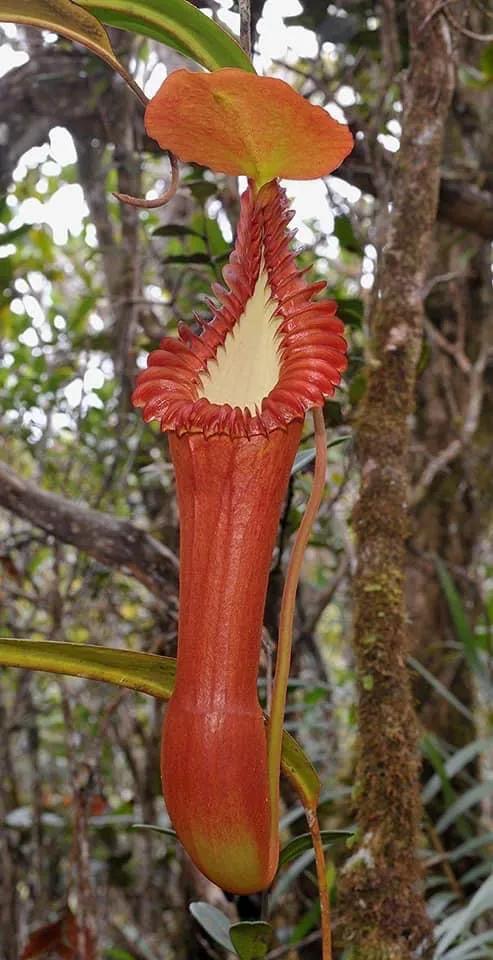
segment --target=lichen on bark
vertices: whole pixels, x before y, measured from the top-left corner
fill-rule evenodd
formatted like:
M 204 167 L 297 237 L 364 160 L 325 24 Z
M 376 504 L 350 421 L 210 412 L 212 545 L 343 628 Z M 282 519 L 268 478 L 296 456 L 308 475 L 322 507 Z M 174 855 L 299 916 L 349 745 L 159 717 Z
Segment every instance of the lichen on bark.
M 369 310 L 370 354 L 367 366 L 367 388 L 357 420 L 357 443 L 361 474 L 360 498 L 354 514 L 358 562 L 354 591 L 355 603 L 354 648 L 359 694 L 359 745 L 355 802 L 360 840 L 341 877 L 337 933 L 348 960 L 409 960 L 430 941 L 430 928 L 421 888 L 418 855 L 421 817 L 416 719 L 406 660 L 410 640 L 405 598 L 405 546 L 408 535 L 407 499 L 410 421 L 414 410 L 416 373 L 420 353 L 423 321 L 423 292 L 437 211 L 444 127 L 454 87 L 453 49 L 446 19 L 434 14 L 434 0 L 408 0 L 407 9 L 411 61 L 406 75 L 401 141 L 390 189 L 388 211 L 382 209 L 384 239 Z

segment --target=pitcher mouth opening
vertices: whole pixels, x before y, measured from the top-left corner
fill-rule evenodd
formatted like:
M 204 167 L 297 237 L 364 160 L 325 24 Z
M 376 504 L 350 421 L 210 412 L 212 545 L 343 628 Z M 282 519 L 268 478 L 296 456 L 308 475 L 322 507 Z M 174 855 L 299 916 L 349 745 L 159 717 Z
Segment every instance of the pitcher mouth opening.
M 143 407 L 144 421 L 160 420 L 161 430 L 173 430 L 179 435 L 184 433 L 225 434 L 235 437 L 267 436 L 272 430 L 285 429 L 290 422 L 302 419 L 308 408 L 321 405 L 334 391 L 346 366 L 346 345 L 343 335 L 343 324 L 336 315 L 336 302 L 312 299 L 327 285 L 322 281 L 308 285 L 289 247 L 292 236 L 287 227 L 292 216 L 284 190 L 273 180 L 256 194 L 251 184 L 241 199 L 241 211 L 235 247 L 223 274 L 228 287 L 213 283 L 212 290 L 220 305 L 208 300 L 213 319 L 205 322 L 196 317 L 203 329 L 199 336 L 180 323 L 178 338 L 166 337 L 149 356 L 147 369 L 139 374 L 132 399 L 135 406 Z

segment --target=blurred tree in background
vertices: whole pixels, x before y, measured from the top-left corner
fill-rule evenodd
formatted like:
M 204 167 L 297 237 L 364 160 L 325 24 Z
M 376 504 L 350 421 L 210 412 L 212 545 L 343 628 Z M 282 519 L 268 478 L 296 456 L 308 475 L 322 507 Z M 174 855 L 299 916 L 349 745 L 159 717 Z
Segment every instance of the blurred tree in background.
M 327 283 L 347 326 L 351 363 L 343 386 L 325 411 L 329 435 L 329 485 L 307 557 L 298 601 L 297 624 L 286 724 L 314 759 L 323 781 L 322 823 L 328 829 L 357 828 L 354 837 L 330 847 L 331 879 L 339 960 L 410 960 L 436 931 L 428 956 L 459 960 L 493 956 L 493 732 L 492 726 L 493 516 L 493 168 L 493 8 L 485 1 L 439 4 L 423 0 L 383 0 L 379 3 L 252 0 L 252 25 L 258 68 L 285 79 L 312 101 L 349 122 L 357 142 L 352 156 L 326 182 L 287 185 L 301 222 L 299 260 Z M 144 134 L 141 107 L 117 76 L 79 46 L 31 29 L 0 27 L 1 112 L 0 123 L 0 547 L 1 635 L 101 644 L 174 655 L 176 638 L 178 521 L 166 439 L 129 409 L 134 375 L 159 337 L 207 310 L 204 299 L 226 260 L 238 215 L 238 183 L 186 166 L 179 194 L 164 210 L 140 212 L 118 203 L 111 191 L 156 197 L 168 177 L 167 160 Z M 97 683 L 3 669 L 0 680 L 0 958 L 63 956 L 67 944 L 99 960 L 182 960 L 227 954 L 186 911 L 189 900 L 203 900 L 232 919 L 256 919 L 269 909 L 279 939 L 270 957 L 319 958 L 317 895 L 306 851 L 282 867 L 266 905 L 253 898 L 228 898 L 199 874 L 170 835 L 132 828 L 136 824 L 169 826 L 162 803 L 158 756 L 162 708 L 156 701 Z M 261 672 L 261 695 L 269 682 L 286 558 L 310 487 L 313 439 L 308 428 L 283 513 L 270 581 Z M 155 42 L 112 31 L 114 47 L 149 95 L 184 59 Z M 283 842 L 304 831 L 301 809 L 284 785 Z M 239 32 L 235 4 L 210 1 L 195 4 Z

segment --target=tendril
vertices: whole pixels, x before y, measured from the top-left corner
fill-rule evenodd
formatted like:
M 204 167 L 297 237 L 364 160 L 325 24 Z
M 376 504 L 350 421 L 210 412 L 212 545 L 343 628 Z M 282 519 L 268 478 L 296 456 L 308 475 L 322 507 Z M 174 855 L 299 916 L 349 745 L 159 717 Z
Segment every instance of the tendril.
M 176 195 L 180 182 L 180 178 L 178 162 L 176 156 L 172 153 L 168 151 L 168 155 L 171 169 L 171 178 L 169 186 L 163 194 L 156 198 L 148 200 L 143 198 L 139 198 L 126 194 L 115 192 L 112 195 L 121 202 L 134 207 L 144 209 L 154 209 L 165 205 Z
M 316 458 L 312 490 L 292 550 L 288 565 L 281 606 L 276 666 L 272 698 L 272 706 L 268 729 L 268 758 L 269 790 L 271 799 L 278 796 L 278 790 L 282 735 L 282 727 L 290 665 L 296 596 L 304 556 L 313 524 L 324 496 L 327 462 L 326 434 L 322 408 L 314 408 L 312 412 L 315 436 Z M 305 804 L 305 810 L 314 848 L 321 909 L 322 952 L 323 960 L 332 960 L 330 916 L 330 908 L 325 867 L 325 859 L 315 805 Z M 277 804 L 273 803 L 273 816 L 278 817 Z

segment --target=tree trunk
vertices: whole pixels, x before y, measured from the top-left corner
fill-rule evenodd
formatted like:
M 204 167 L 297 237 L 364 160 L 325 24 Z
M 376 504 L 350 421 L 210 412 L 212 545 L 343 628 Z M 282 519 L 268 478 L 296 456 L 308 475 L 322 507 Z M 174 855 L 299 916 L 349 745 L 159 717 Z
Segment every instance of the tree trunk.
M 409 647 L 408 621 L 404 586 L 408 525 L 407 510 L 410 419 L 414 409 L 416 372 L 421 346 L 423 319 L 423 293 L 438 202 L 444 128 L 454 87 L 451 35 L 446 20 L 433 14 L 434 0 L 409 0 L 407 7 L 411 60 L 406 80 L 401 144 L 391 188 L 391 212 L 382 211 L 384 243 L 370 305 L 371 353 L 367 368 L 367 390 L 358 420 L 357 437 L 361 474 L 360 496 L 354 518 L 358 544 L 358 568 L 354 586 L 355 604 L 354 648 L 359 695 L 359 753 L 356 794 L 359 846 L 344 868 L 341 887 L 340 934 L 350 960 L 408 960 L 429 938 L 430 927 L 420 886 L 420 870 L 417 857 L 421 815 L 417 745 L 417 727 L 406 660 Z

